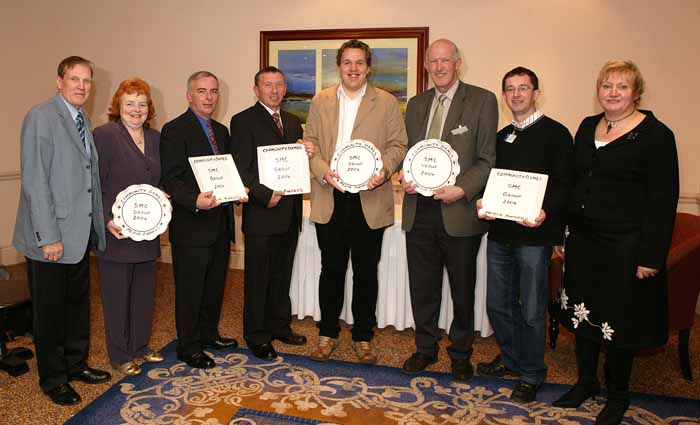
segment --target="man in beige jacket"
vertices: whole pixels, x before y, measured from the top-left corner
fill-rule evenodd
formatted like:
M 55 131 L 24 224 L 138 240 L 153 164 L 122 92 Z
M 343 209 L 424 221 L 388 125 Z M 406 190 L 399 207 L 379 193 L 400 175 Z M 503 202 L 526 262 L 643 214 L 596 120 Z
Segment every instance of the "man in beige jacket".
M 372 58 L 369 45 L 357 40 L 349 40 L 338 49 L 336 58 L 341 84 L 321 91 L 314 97 L 305 129 L 304 140 L 314 143 L 316 153 L 310 161 L 311 179 L 311 220 L 315 223 L 318 243 L 322 254 L 322 267 L 319 284 L 319 297 L 321 313 L 320 336 L 318 345 L 311 355 L 313 359 L 322 361 L 328 359 L 337 346 L 340 327 L 338 322 L 344 301 L 345 275 L 349 258 L 352 254 L 353 278 L 352 310 L 354 322 L 352 333 L 354 347 L 360 361 L 364 363 L 376 363 L 377 356 L 370 343 L 376 323 L 377 277 L 377 265 L 380 260 L 383 230 L 394 223 L 394 204 L 390 178 L 398 168 L 406 152 L 407 136 L 397 99 L 389 93 L 367 83 Z M 338 176 L 329 167 L 335 152 L 355 138 L 370 141 L 381 153 L 384 168 L 368 183 L 368 189 L 359 193 L 345 193 L 336 180 Z

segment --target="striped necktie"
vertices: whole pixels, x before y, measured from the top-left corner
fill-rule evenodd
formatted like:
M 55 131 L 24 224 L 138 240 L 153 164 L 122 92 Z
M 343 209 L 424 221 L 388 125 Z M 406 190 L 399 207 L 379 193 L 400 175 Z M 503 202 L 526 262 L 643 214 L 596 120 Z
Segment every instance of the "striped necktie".
M 76 124 L 79 135 L 84 144 L 85 150 L 88 156 L 90 156 L 90 146 L 87 140 L 86 135 L 86 129 L 84 117 L 81 111 L 77 113 L 76 120 Z
M 216 140 L 214 134 L 212 126 L 210 121 L 207 121 L 207 128 L 208 140 L 215 155 L 219 155 L 220 151 Z
M 272 115 L 274 121 L 278 129 L 280 135 L 284 135 L 284 133 L 281 121 L 280 116 L 278 112 L 274 112 Z

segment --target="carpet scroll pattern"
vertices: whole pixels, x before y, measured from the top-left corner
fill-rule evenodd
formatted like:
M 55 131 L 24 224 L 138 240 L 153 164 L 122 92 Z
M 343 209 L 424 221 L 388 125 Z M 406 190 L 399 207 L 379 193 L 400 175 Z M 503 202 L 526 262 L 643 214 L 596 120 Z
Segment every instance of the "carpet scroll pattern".
M 562 385 L 546 385 L 540 392 L 539 401 L 523 405 L 511 402 L 509 398 L 513 381 L 475 377 L 470 384 L 454 383 L 448 374 L 433 373 L 411 376 L 389 367 L 363 365 L 334 361 L 318 364 L 303 356 L 282 355 L 272 362 L 263 362 L 255 358 L 246 350 L 235 350 L 215 357 L 217 367 L 207 370 L 192 369 L 182 363 L 169 362 L 162 366 L 146 367 L 144 375 L 123 380 L 72 419 L 68 424 L 90 424 L 90 418 L 98 418 L 100 424 L 188 424 L 203 425 L 324 424 L 372 425 L 531 424 L 591 424 L 602 407 L 602 399 L 597 402 L 589 399 L 579 410 L 551 408 L 551 401 L 567 389 Z M 638 403 L 634 401 L 625 418 L 625 424 L 664 424 L 680 425 L 697 424 L 700 407 L 688 410 L 666 407 L 652 411 L 647 408 L 654 403 Z M 117 416 L 111 422 L 103 408 L 98 407 L 106 402 L 111 407 L 112 415 Z M 660 398 L 667 400 L 680 400 L 681 405 L 689 404 L 692 400 Z M 264 415 L 248 413 L 257 411 Z

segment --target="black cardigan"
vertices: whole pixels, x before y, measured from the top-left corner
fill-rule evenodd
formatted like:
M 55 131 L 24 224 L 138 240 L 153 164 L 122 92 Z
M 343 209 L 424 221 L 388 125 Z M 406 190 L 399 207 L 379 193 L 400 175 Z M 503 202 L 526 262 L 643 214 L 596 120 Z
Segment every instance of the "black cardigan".
M 674 134 L 649 111 L 640 111 L 647 116 L 636 128 L 596 150 L 594 142 L 596 124 L 603 118 L 601 114 L 584 119 L 577 132 L 575 140 L 575 176 L 574 189 L 569 206 L 572 222 L 582 218 L 595 222 L 597 226 L 616 232 L 641 232 L 641 238 L 638 265 L 660 269 L 664 267 L 672 233 L 679 192 L 678 161 Z

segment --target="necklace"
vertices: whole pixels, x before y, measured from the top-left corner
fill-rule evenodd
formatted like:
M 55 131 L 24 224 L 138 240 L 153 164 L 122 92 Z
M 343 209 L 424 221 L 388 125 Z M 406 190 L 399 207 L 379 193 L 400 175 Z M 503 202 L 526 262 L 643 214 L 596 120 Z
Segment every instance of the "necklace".
M 633 111 L 621 118 L 616 120 L 609 120 L 604 114 L 604 119 L 606 122 L 606 134 L 609 134 L 612 129 L 616 127 L 618 123 L 624 120 L 632 115 L 636 112 L 636 109 Z

